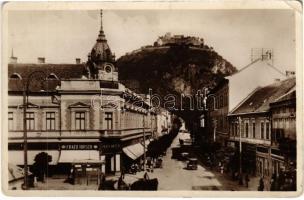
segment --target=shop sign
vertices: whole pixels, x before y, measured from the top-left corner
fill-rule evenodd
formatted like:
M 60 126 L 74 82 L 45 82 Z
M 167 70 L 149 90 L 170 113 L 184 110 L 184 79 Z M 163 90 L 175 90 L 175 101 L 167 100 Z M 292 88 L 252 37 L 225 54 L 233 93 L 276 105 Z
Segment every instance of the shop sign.
M 71 144 L 62 144 L 61 146 L 61 150 L 98 150 L 98 144 L 78 144 L 73 143 Z
M 102 144 L 101 146 L 101 150 L 105 152 L 118 151 L 121 149 L 121 145 L 118 143 L 107 143 L 109 144 L 105 143 L 107 144 Z

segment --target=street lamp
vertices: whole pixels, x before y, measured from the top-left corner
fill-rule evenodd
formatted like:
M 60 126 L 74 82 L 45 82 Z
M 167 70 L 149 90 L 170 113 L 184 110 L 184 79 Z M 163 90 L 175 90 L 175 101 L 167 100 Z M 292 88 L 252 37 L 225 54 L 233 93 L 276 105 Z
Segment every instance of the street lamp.
M 145 111 L 143 114 L 143 138 L 144 142 L 143 140 L 144 153 L 144 157 L 143 168 L 145 172 L 146 170 L 146 146 L 145 139 L 146 141 L 145 136 Z
M 26 118 L 28 102 L 29 91 L 29 87 L 34 75 L 38 74 L 42 74 L 45 78 L 46 76 L 46 74 L 42 71 L 34 71 L 28 76 L 26 82 L 24 83 L 23 90 L 23 132 L 24 142 L 23 146 L 24 154 L 24 180 L 23 189 L 26 190 L 28 189 L 28 165 L 27 152 L 28 148 L 27 143 L 27 116 Z M 47 79 L 43 79 L 42 81 L 46 80 Z

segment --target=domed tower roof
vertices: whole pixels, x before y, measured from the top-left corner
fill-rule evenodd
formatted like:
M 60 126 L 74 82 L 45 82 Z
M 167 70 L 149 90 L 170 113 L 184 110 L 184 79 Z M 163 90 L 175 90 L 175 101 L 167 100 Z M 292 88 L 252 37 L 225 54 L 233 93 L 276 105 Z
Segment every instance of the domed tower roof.
M 90 54 L 90 60 L 95 63 L 98 64 L 104 62 L 114 62 L 115 59 L 114 56 L 111 51 L 104 34 L 102 20 L 102 10 L 100 11 L 101 19 L 101 25 L 99 34 L 95 44 Z

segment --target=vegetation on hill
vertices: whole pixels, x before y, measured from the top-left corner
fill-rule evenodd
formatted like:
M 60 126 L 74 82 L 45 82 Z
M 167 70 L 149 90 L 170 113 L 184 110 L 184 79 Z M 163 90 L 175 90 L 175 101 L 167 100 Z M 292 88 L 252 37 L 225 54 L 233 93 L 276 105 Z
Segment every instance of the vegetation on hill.
M 198 90 L 202 90 L 206 88 L 212 89 L 225 77 L 237 71 L 234 66 L 219 55 L 211 48 L 206 45 L 202 47 L 197 47 L 182 45 L 170 45 L 172 46 L 150 47 L 145 47 L 127 54 L 121 57 L 117 60 L 117 64 L 119 71 L 119 80 L 129 88 L 138 93 L 143 93 L 148 94 L 150 88 L 153 90 L 152 94 L 158 94 L 163 100 L 166 95 L 171 94 L 180 97 L 182 93 L 186 95 L 190 95 L 194 96 Z M 178 110 L 173 110 L 174 113 L 182 117 L 187 122 L 193 122 L 194 119 L 198 119 L 202 111 L 192 110 L 189 109 L 189 102 L 185 101 L 182 102 L 184 110 L 180 110 L 181 103 L 180 98 L 177 98 L 176 106 Z
M 236 68 L 230 63 L 224 59 L 214 51 L 208 48 L 195 48 L 187 46 L 173 46 L 169 47 L 154 47 L 144 48 L 140 51 L 123 56 L 117 60 L 117 65 L 119 69 L 119 79 L 129 87 L 141 93 L 148 93 L 148 89 L 150 88 L 163 94 L 164 92 L 192 94 L 192 91 L 196 91 L 205 87 L 213 88 L 221 78 L 236 72 Z

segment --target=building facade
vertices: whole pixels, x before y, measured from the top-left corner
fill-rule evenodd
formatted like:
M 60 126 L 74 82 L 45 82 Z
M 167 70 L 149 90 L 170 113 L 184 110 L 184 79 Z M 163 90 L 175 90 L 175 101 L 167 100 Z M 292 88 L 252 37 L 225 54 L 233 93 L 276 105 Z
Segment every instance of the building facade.
M 24 164 L 23 96 L 24 86 L 28 82 L 26 117 L 28 165 L 32 165 L 37 154 L 41 152 L 45 152 L 52 156 L 51 167 L 54 173 L 59 172 L 67 172 L 62 169 L 68 169 L 71 163 L 88 160 L 92 161 L 103 162 L 102 172 L 108 174 L 120 172 L 124 168 L 142 158 L 149 142 L 157 130 L 157 114 L 150 109 L 148 96 L 139 96 L 118 82 L 118 71 L 115 65 L 115 58 L 108 46 L 101 23 L 101 28 L 96 43 L 90 53 L 86 63 L 80 63 L 78 59 L 76 64 L 46 64 L 44 59 L 37 64 L 18 64 L 16 56 L 8 67 L 9 71 L 8 120 L 9 162 L 20 166 Z M 36 77 L 31 78 L 32 73 L 37 73 Z
M 240 104 L 229 114 L 230 143 L 235 147 L 237 152 L 241 154 L 242 172 L 258 176 L 263 178 L 266 190 L 270 190 L 271 185 L 271 181 L 273 174 L 276 174 L 282 164 L 280 164 L 282 159 L 284 160 L 283 153 L 275 145 L 274 139 L 276 135 L 281 136 L 275 132 L 273 127 L 277 127 L 273 121 L 277 121 L 276 117 L 271 110 L 271 105 L 280 97 L 290 93 L 295 86 L 295 78 L 289 78 L 255 90 Z M 240 166 L 236 165 L 234 170 L 239 171 Z M 289 133 L 293 135 L 293 139 L 295 139 L 295 131 Z
M 260 57 L 256 57 L 254 61 L 237 72 L 231 75 L 226 77 L 214 88 L 210 92 L 208 100 L 208 134 L 211 140 L 221 143 L 222 146 L 227 146 L 229 142 L 229 127 L 228 114 L 232 112 L 240 103 L 258 87 L 263 87 L 272 83 L 277 80 L 281 80 L 286 79 L 286 75 L 273 67 L 270 63 L 271 63 L 271 59 L 266 59 L 265 55 L 260 55 Z

